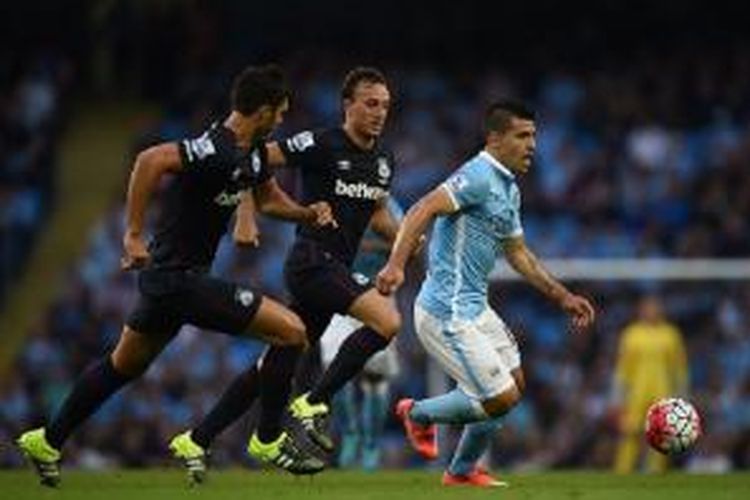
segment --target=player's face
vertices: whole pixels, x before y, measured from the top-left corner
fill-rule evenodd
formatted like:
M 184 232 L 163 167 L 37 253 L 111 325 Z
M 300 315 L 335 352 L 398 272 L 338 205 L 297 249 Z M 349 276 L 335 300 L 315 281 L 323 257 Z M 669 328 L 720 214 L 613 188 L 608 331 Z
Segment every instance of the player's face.
M 531 165 L 535 151 L 536 145 L 536 128 L 533 121 L 514 117 L 512 117 L 509 126 L 504 132 L 491 134 L 490 141 L 497 141 L 496 146 L 501 162 L 513 170 L 522 174 L 527 172 Z
M 640 302 L 638 312 L 639 318 L 643 321 L 650 323 L 658 323 L 663 317 L 663 311 L 661 303 L 656 297 L 646 297 Z
M 374 138 L 380 136 L 383 130 L 390 106 L 390 93 L 385 85 L 378 83 L 361 82 L 356 86 L 352 98 L 344 101 L 345 119 L 355 132 L 369 138 Z

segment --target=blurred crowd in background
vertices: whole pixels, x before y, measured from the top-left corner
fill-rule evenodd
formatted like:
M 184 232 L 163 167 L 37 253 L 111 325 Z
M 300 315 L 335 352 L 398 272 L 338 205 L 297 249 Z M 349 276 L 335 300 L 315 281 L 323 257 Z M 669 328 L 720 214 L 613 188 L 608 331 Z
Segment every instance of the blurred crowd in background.
M 8 291 L 9 286 L 21 270 L 35 238 L 54 205 L 55 195 L 55 174 L 59 136 L 65 114 L 67 93 L 72 76 L 70 64 L 65 57 L 52 51 L 12 53 L 0 50 L 0 285 L 0 306 Z
M 490 64 L 470 70 L 445 61 L 435 66 L 384 58 L 380 65 L 390 79 L 394 100 L 386 139 L 398 159 L 392 193 L 406 208 L 481 146 L 481 109 L 495 98 L 512 95 L 530 101 L 538 112 L 538 150 L 533 170 L 521 181 L 524 226 L 528 243 L 541 257 L 742 257 L 750 255 L 750 169 L 750 44 L 702 50 L 675 46 L 597 61 L 596 68 L 564 64 L 543 55 L 494 67 Z M 584 466 L 609 468 L 618 431 L 611 403 L 612 370 L 619 331 L 633 318 L 636 302 L 643 293 L 658 293 L 670 317 L 681 329 L 688 347 L 691 398 L 705 419 L 707 435 L 681 465 L 696 470 L 719 472 L 750 465 L 750 282 L 611 282 L 571 284 L 595 300 L 600 319 L 591 335 L 571 336 L 563 316 L 528 286 L 517 282 L 492 285 L 494 307 L 519 336 L 528 386 L 526 397 L 508 416 L 493 448 L 491 463 L 521 469 Z M 68 285 L 30 333 L 9 378 L 0 381 L 0 439 L 4 442 L 50 415 L 85 365 L 112 347 L 134 298 L 134 276 L 118 271 L 124 209 L 120 202 L 92 231 L 86 255 L 69 271 Z M 133 153 L 152 143 L 186 137 L 223 118 L 231 75 L 242 66 L 244 51 L 227 52 L 218 35 L 221 19 L 202 6 L 182 14 L 188 35 L 164 29 L 169 17 L 158 12 L 145 21 L 132 12 L 99 20 L 94 36 L 110 69 L 91 63 L 85 69 L 93 81 L 158 102 L 164 113 L 133 137 Z M 164 462 L 167 437 L 199 420 L 234 375 L 260 356 L 262 343 L 203 333 L 188 326 L 144 377 L 109 402 L 70 443 L 65 461 L 94 467 L 115 464 L 135 466 Z M 1 258 L 3 277 L 19 269 L 54 200 L 55 145 L 64 115 L 70 70 L 64 56 L 30 57 L 11 74 L 0 75 L 0 151 Z M 294 93 L 291 112 L 277 136 L 339 123 L 339 82 L 354 59 L 333 52 L 308 50 L 288 53 L 281 62 L 288 70 Z M 227 237 L 216 256 L 215 274 L 259 285 L 270 295 L 285 298 L 281 265 L 294 234 L 292 225 L 262 219 L 260 249 L 237 249 Z M 392 397 L 424 395 L 435 390 L 428 361 L 412 332 L 411 306 L 420 278 L 416 271 L 399 299 L 407 321 L 397 342 L 403 370 L 392 386 Z M 212 459 L 217 464 L 242 463 L 252 414 L 218 440 Z M 386 466 L 418 465 L 422 462 L 406 452 L 396 419 L 390 418 L 384 445 Z M 0 451 L 0 466 L 19 466 L 20 458 L 4 446 Z M 297 177 L 292 169 L 278 172 L 282 184 L 294 193 Z M 186 44 L 178 57 L 166 49 L 170 36 Z M 141 47 L 128 45 L 127 29 L 137 25 Z

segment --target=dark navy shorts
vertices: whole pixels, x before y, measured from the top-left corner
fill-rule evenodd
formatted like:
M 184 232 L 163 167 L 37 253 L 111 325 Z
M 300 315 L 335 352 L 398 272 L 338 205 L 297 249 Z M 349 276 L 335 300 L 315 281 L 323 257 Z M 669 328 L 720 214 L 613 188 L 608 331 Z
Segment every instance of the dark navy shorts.
M 290 308 L 301 317 L 308 330 L 308 336 L 313 340 L 317 340 L 322 334 L 335 313 L 346 315 L 354 301 L 372 287 L 366 278 L 358 279 L 352 276 L 349 266 L 321 248 L 315 242 L 297 240 L 285 264 L 285 281 L 292 298 Z
M 184 324 L 190 324 L 200 328 L 231 334 L 241 334 L 245 332 L 258 310 L 262 301 L 262 295 L 258 290 L 219 279 L 200 272 L 181 270 L 147 269 L 140 271 L 138 278 L 139 300 L 125 322 L 131 329 L 144 334 L 175 335 Z

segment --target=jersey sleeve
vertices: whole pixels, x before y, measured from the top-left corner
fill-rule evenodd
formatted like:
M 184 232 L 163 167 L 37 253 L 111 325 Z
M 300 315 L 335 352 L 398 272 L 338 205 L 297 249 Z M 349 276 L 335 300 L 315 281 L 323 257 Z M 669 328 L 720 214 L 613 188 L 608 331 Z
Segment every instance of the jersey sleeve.
M 269 166 L 267 150 L 265 147 L 260 147 L 251 152 L 251 167 L 256 174 L 254 180 L 254 185 L 257 186 L 263 184 L 273 177 L 273 173 Z
M 318 164 L 317 160 L 321 154 L 320 133 L 307 130 L 298 133 L 278 142 L 279 146 L 286 159 L 287 165 L 294 167 L 307 168 L 313 168 Z
M 511 230 L 509 236 L 511 238 L 516 238 L 522 236 L 524 233 L 522 223 L 521 225 L 520 211 L 515 211 L 512 218 Z
M 514 238 L 522 236 L 524 232 L 521 220 L 521 208 L 520 191 L 515 185 L 511 193 L 511 198 L 512 212 L 510 220 L 510 228 L 509 237 Z
M 210 131 L 207 131 L 198 137 L 184 139 L 177 142 L 179 152 L 183 167 L 188 172 L 198 172 L 204 170 L 209 169 L 217 164 L 221 153 L 220 147 L 215 138 L 211 136 Z
M 456 210 L 464 209 L 481 203 L 485 201 L 489 193 L 489 182 L 480 173 L 470 169 L 462 169 L 449 177 L 441 186 L 447 192 L 451 199 Z

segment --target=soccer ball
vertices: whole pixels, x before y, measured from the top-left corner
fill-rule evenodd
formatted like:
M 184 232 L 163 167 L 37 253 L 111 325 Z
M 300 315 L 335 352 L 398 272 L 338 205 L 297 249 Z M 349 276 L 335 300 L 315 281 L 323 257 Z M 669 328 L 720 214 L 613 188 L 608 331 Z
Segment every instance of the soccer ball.
M 646 417 L 645 430 L 647 441 L 652 448 L 666 455 L 675 455 L 683 453 L 693 446 L 702 433 L 701 420 L 694 406 L 686 400 L 678 398 L 665 398 L 657 401 L 650 406 Z

